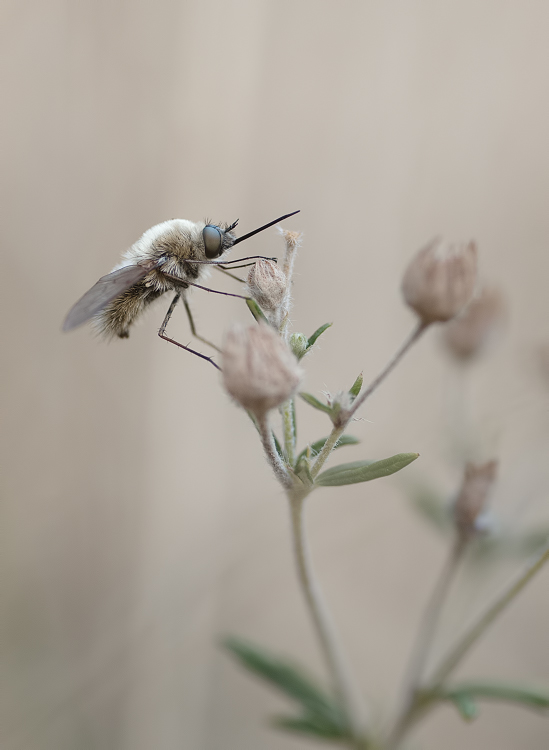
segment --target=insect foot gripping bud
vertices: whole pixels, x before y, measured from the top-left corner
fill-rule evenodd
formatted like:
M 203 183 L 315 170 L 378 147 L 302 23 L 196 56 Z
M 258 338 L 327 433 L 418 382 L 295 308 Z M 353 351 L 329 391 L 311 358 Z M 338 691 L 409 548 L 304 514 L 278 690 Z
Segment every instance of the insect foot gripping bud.
M 271 327 L 264 323 L 250 327 L 234 326 L 227 332 L 222 352 L 222 361 L 224 385 L 229 394 L 242 406 L 259 418 L 289 399 L 295 392 L 302 378 L 302 372 L 295 357 L 286 344 Z
M 467 464 L 465 471 L 463 481 L 457 498 L 454 505 L 454 517 L 457 529 L 462 538 L 469 538 L 483 531 L 482 517 L 490 491 L 495 480 L 498 462 L 493 460 L 481 465 Z
M 402 290 L 405 301 L 414 310 L 425 325 L 436 322 L 445 322 L 454 317 L 469 301 L 475 288 L 477 269 L 477 250 L 474 242 L 457 245 L 449 245 L 438 238 L 417 253 L 405 272 L 402 284 Z
M 262 259 L 257 261 L 252 267 L 249 273 L 247 281 L 249 291 L 251 296 L 268 316 L 271 322 L 280 322 L 275 320 L 280 309 L 286 293 L 287 281 L 285 274 L 280 270 L 274 262 Z
M 472 359 L 484 349 L 503 321 L 504 313 L 504 302 L 501 294 L 495 289 L 485 288 L 481 290 L 480 294 L 471 301 L 462 314 L 451 321 L 443 330 L 443 341 L 447 349 L 457 360 L 464 361 Z

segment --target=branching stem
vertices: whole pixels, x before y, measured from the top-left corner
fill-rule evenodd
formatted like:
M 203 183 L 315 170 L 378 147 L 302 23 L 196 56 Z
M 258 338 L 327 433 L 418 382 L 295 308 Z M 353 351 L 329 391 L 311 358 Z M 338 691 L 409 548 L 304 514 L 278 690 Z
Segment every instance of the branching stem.
M 404 704 L 391 735 L 390 748 L 394 745 L 409 722 L 411 713 L 416 714 L 417 702 L 417 696 L 442 609 L 467 545 L 467 540 L 459 535 L 455 540 L 425 609 L 418 631 L 417 637 L 404 680 Z
M 443 684 L 466 654 L 502 612 L 514 599 L 549 559 L 549 545 L 531 562 L 515 581 L 509 584 L 464 633 L 435 671 L 432 678 L 423 686 L 422 690 L 415 693 L 414 698 L 395 726 L 387 744 L 388 748 L 395 748 L 409 729 L 436 705 L 436 700 L 432 696 L 436 695 L 436 690 Z
M 357 411 L 365 401 L 377 388 L 385 379 L 401 360 L 406 353 L 420 337 L 427 328 L 429 324 L 420 321 L 392 358 L 377 376 L 361 394 L 357 397 L 352 406 L 347 412 L 340 414 L 340 419 L 338 424 L 334 426 L 330 435 L 311 469 L 311 476 L 315 479 L 339 439 L 344 432 Z
M 529 564 L 516 580 L 507 586 L 500 594 L 463 634 L 457 643 L 443 660 L 435 672 L 431 682 L 435 687 L 443 682 L 451 673 L 470 649 L 499 615 L 515 598 L 549 559 L 549 545 Z

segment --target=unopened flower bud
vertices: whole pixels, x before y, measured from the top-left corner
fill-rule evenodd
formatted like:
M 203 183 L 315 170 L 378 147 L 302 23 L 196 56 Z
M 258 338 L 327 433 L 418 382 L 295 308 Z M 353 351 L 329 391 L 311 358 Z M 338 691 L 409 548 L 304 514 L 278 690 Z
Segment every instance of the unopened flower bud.
M 264 311 L 268 313 L 274 313 L 280 308 L 285 296 L 287 284 L 287 280 L 285 274 L 279 269 L 275 263 L 269 260 L 260 259 L 254 264 L 249 272 L 247 282 L 250 294 L 253 298 Z
M 340 391 L 333 396 L 328 393 L 327 398 L 328 403 L 332 410 L 331 415 L 332 423 L 337 427 L 342 426 L 346 420 L 348 412 L 352 405 L 353 399 L 352 395 L 347 391 Z
M 502 322 L 504 311 L 504 305 L 502 295 L 496 290 L 485 287 L 469 304 L 461 315 L 452 320 L 443 330 L 443 340 L 450 353 L 459 360 L 467 360 L 472 358 L 476 355 L 488 344 L 491 337 Z
M 301 360 L 306 353 L 309 347 L 309 343 L 308 339 L 306 335 L 302 333 L 293 333 L 290 337 L 290 347 L 298 360 Z
M 410 263 L 404 275 L 402 286 L 402 290 L 405 301 L 417 314 L 424 324 L 448 321 L 461 311 L 469 301 L 473 293 L 476 281 L 477 265 L 477 250 L 474 242 L 458 245 L 450 245 L 437 238 L 417 253 Z
M 242 406 L 260 418 L 269 410 L 275 408 L 290 398 L 295 392 L 302 377 L 302 372 L 295 357 L 286 344 L 271 327 L 264 323 L 249 327 L 234 325 L 226 334 L 222 354 L 224 384 L 230 395 Z
M 485 515 L 485 508 L 491 488 L 495 480 L 498 462 L 493 460 L 481 465 L 467 464 L 461 488 L 454 505 L 454 517 L 457 529 L 462 537 L 467 538 L 483 531 L 483 519 Z

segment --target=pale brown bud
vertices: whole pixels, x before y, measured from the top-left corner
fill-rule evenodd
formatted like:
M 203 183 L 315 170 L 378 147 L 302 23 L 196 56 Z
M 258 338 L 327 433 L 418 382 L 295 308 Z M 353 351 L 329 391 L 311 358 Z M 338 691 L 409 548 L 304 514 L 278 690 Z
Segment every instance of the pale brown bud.
M 424 324 L 449 321 L 469 302 L 475 288 L 477 269 L 477 250 L 474 242 L 457 245 L 449 245 L 438 238 L 419 251 L 410 263 L 405 272 L 402 284 L 402 290 L 405 301 L 417 314 Z
M 462 314 L 451 321 L 443 328 L 443 341 L 450 353 L 460 360 L 467 360 L 472 358 L 476 355 L 488 344 L 490 339 L 503 320 L 504 312 L 504 299 L 498 290 L 484 287 L 478 296 L 471 301 Z
M 302 378 L 302 372 L 295 357 L 286 344 L 271 327 L 265 324 L 260 324 L 249 327 L 235 325 L 226 333 L 222 354 L 223 377 L 225 386 L 230 395 L 242 406 L 259 418 L 271 409 L 275 408 L 290 398 L 295 392 Z
M 493 460 L 481 465 L 468 464 L 465 469 L 462 485 L 454 506 L 454 517 L 457 529 L 463 537 L 469 537 L 481 531 L 480 519 L 485 508 L 489 493 L 495 480 L 498 462 Z
M 264 311 L 268 313 L 276 313 L 282 305 L 286 292 L 287 284 L 287 280 L 285 275 L 273 261 L 261 259 L 257 261 L 252 267 L 248 275 L 247 283 L 250 294 L 262 309 Z

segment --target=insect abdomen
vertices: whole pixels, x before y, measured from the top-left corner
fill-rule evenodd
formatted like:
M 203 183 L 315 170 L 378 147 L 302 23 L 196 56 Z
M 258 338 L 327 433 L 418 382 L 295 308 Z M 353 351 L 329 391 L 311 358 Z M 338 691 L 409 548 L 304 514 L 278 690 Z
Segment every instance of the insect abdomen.
M 123 294 L 116 298 L 94 317 L 94 324 L 99 333 L 109 338 L 116 337 L 129 338 L 129 328 L 139 315 L 154 301 L 164 294 L 166 290 L 158 290 L 148 286 L 142 281 L 126 290 Z

